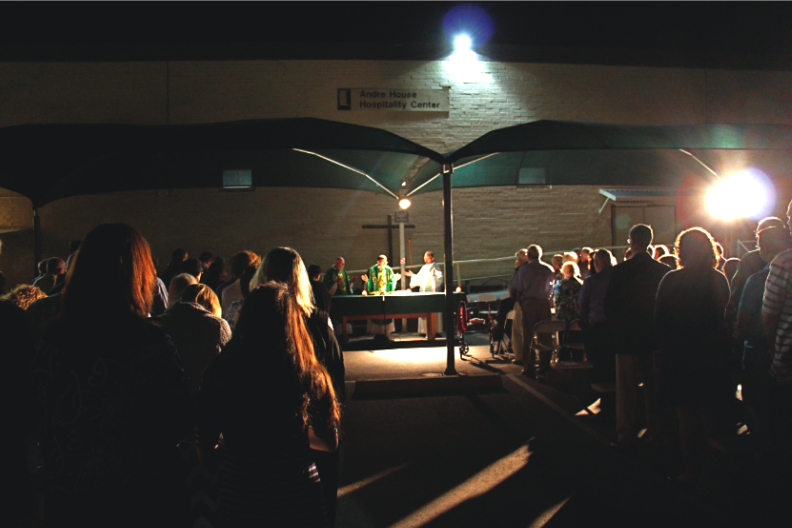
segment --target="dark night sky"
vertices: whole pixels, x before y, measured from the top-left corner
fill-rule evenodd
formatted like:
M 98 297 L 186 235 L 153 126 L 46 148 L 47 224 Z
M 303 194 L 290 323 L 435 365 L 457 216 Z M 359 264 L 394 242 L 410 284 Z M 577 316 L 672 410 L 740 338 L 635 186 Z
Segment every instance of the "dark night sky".
M 157 3 L 107 3 L 68 4 L 4 3 L 0 8 L 0 43 L 122 43 L 126 44 L 308 42 L 449 45 L 442 29 L 444 16 L 460 2 L 401 2 L 277 3 L 273 2 L 217 3 Z M 621 2 L 617 3 L 575 2 L 475 3 L 489 14 L 495 23 L 489 44 L 505 45 L 599 49 L 762 53 L 781 54 L 792 53 L 792 3 L 667 3 Z

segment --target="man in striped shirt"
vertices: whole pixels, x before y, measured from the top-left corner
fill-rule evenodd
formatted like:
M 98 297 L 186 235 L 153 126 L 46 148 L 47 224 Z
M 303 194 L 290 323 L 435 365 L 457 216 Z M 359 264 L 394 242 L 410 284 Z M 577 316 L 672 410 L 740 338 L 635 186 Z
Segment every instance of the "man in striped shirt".
M 786 443 L 782 440 L 792 438 L 792 366 L 792 249 L 780 253 L 772 260 L 765 288 L 762 310 L 762 321 L 768 345 L 768 351 L 773 357 L 771 370 L 776 382 L 776 403 L 778 411 L 782 413 L 778 418 L 780 427 L 778 431 L 782 445 Z M 792 202 L 790 202 L 787 213 L 789 229 L 792 234 Z

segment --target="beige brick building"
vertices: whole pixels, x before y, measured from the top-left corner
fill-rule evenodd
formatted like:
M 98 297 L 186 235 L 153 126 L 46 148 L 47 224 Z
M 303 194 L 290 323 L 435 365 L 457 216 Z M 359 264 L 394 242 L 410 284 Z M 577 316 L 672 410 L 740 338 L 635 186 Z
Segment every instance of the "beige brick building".
M 792 124 L 792 73 L 783 66 L 760 69 L 520 62 L 496 62 L 482 56 L 462 69 L 451 60 L 224 60 L 93 62 L 0 62 L 0 126 L 39 123 L 103 123 L 176 124 L 309 116 L 383 128 L 442 153 L 456 149 L 494 129 L 541 119 L 573 120 L 629 124 Z M 278 188 L 259 188 L 252 192 L 222 192 L 208 189 L 129 192 L 67 198 L 42 207 L 43 256 L 65 256 L 70 241 L 81 237 L 99 222 L 122 221 L 138 227 L 148 239 L 162 266 L 173 248 L 184 247 L 193 256 L 206 249 L 226 257 L 243 248 L 263 253 L 280 244 L 295 247 L 308 262 L 328 267 L 336 255 L 344 255 L 351 270 L 368 267 L 387 246 L 385 230 L 363 230 L 363 224 L 380 224 L 397 208 L 394 199 L 365 191 Z M 455 260 L 501 258 L 532 242 L 551 250 L 587 245 L 608 247 L 613 243 L 612 205 L 604 206 L 598 186 L 513 186 L 454 190 Z M 446 112 L 340 111 L 337 106 L 338 87 L 376 87 L 449 90 L 450 109 Z M 32 215 L 29 201 L 0 189 L 0 230 L 4 245 L 0 265 L 12 284 L 30 279 L 32 270 Z M 412 260 L 417 263 L 425 249 L 442 255 L 442 212 L 440 192 L 417 195 L 410 210 Z M 509 273 L 509 261 L 464 266 L 462 275 L 469 278 Z M 777 213 L 781 213 L 791 194 L 788 162 L 784 160 L 774 177 L 778 187 Z

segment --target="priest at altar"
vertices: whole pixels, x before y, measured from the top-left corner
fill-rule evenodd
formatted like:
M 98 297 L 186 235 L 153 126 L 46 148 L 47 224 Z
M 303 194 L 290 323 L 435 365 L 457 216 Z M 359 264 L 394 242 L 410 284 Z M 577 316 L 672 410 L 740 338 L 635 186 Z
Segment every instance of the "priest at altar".
M 424 255 L 424 264 L 418 273 L 407 270 L 404 275 L 411 276 L 410 289 L 418 287 L 420 292 L 425 293 L 432 293 L 442 291 L 443 275 L 435 260 L 433 252 L 427 251 Z M 443 318 L 442 313 L 435 313 L 436 320 L 435 327 L 437 334 L 443 330 Z M 422 334 L 427 334 L 427 325 L 426 318 L 419 318 L 418 332 Z
M 381 295 L 395 290 L 395 283 L 401 279 L 401 274 L 392 272 L 394 271 L 388 265 L 388 260 L 386 255 L 378 255 L 377 263 L 369 268 L 368 273 L 361 276 L 361 278 L 366 284 L 365 293 L 372 295 Z M 384 320 L 369 320 L 367 326 L 367 332 L 377 335 L 387 335 L 393 332 L 395 329 L 392 318 Z

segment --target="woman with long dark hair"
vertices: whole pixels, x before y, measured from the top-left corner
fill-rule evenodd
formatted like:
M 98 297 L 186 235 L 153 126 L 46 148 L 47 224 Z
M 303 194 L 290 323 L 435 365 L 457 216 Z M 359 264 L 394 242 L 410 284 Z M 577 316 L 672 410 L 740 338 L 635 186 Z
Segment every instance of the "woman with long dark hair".
M 679 436 L 684 462 L 684 473 L 677 478 L 683 481 L 693 481 L 702 473 L 703 452 L 706 447 L 705 427 L 714 430 L 718 408 L 728 400 L 731 391 L 728 366 L 729 341 L 724 312 L 729 299 L 729 287 L 727 279 L 717 268 L 719 262 L 714 240 L 708 232 L 701 228 L 691 228 L 679 234 L 674 248 L 682 268 L 667 273 L 659 284 L 655 312 L 656 329 L 661 348 L 660 391 L 665 404 L 675 408 L 679 419 Z
M 257 270 L 250 284 L 251 290 L 268 281 L 274 281 L 286 285 L 299 312 L 303 317 L 311 336 L 316 357 L 330 375 L 338 401 L 343 402 L 345 398 L 345 370 L 342 351 L 336 339 L 327 313 L 316 307 L 308 274 L 302 259 L 297 251 L 288 247 L 278 247 L 269 252 Z M 318 469 L 326 499 L 326 508 L 330 527 L 334 524 L 339 474 L 340 456 L 339 449 L 332 452 L 313 451 L 313 455 Z
M 43 429 L 40 443 L 48 482 L 45 498 L 45 518 L 47 526 L 104 526 L 185 525 L 188 507 L 176 444 L 190 427 L 189 399 L 176 349 L 164 331 L 148 321 L 156 278 L 148 244 L 136 229 L 122 224 L 102 224 L 89 233 L 82 244 L 62 292 L 62 313 L 46 328 L 36 354 L 34 377 L 43 412 Z
M 330 377 L 315 356 L 312 339 L 299 306 L 286 284 L 271 282 L 256 288 L 245 300 L 232 339 L 223 352 L 212 360 L 206 370 L 198 401 L 197 440 L 199 458 L 210 466 L 222 442 L 224 470 L 217 513 L 226 527 L 260 526 L 299 527 L 326 527 L 327 521 L 321 483 L 310 450 L 334 451 L 337 447 L 340 412 Z

